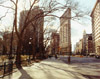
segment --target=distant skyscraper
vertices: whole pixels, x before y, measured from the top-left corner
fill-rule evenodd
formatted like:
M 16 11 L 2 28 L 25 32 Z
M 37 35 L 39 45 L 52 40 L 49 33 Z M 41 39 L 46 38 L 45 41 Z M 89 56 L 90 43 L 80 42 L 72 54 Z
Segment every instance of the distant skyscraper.
M 71 51 L 71 26 L 70 22 L 71 18 L 71 10 L 72 9 L 68 8 L 61 17 L 60 20 L 60 49 L 61 53 L 65 54 L 69 54 Z
M 93 42 L 94 46 L 93 44 L 94 48 L 94 52 L 99 55 L 100 55 L 100 0 L 97 0 L 97 1 L 91 14 L 92 20 L 92 26 L 93 38 Z
M 83 53 L 82 51 L 83 55 L 88 55 L 89 53 L 93 53 L 93 44 L 92 33 L 90 34 L 84 34 L 83 37 Z
M 83 36 L 83 53 L 86 54 L 86 31 L 84 29 Z

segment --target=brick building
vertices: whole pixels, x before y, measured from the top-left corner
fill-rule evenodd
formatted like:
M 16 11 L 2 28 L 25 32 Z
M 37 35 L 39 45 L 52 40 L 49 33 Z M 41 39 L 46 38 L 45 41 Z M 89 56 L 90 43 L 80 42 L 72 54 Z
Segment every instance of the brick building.
M 85 55 L 89 55 L 89 53 L 93 53 L 93 44 L 92 33 L 90 34 L 86 34 L 86 32 L 84 30 L 83 37 L 84 38 L 80 39 L 80 41 L 76 43 L 75 49 L 75 53 L 78 54 Z
M 2 42 L 3 46 L 3 54 L 9 54 L 10 52 L 11 41 L 12 33 L 8 33 L 6 34 L 5 35 L 4 33 Z M 12 48 L 12 54 L 15 54 L 17 49 L 17 38 L 18 40 L 16 33 L 14 31 L 13 35 Z
M 83 51 L 84 56 L 85 55 L 89 55 L 89 53 L 93 53 L 93 45 L 92 34 L 86 34 L 84 38 L 85 38 L 85 42 L 83 41 L 85 44 L 84 48 L 86 49 L 84 50 Z

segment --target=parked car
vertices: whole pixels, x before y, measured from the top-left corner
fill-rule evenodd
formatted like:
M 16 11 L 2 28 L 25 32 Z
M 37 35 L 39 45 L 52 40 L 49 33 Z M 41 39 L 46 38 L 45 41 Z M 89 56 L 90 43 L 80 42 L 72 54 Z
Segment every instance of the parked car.
M 95 58 L 100 59 L 100 55 L 95 55 Z
M 89 53 L 90 58 L 91 57 L 94 57 L 95 55 L 95 53 Z

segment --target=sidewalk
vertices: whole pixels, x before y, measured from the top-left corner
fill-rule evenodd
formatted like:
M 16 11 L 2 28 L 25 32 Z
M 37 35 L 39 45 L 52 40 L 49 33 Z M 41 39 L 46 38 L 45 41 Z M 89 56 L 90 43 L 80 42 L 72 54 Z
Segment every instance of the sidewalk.
M 84 71 L 75 69 L 73 68 L 77 66 L 74 66 L 66 64 L 62 61 L 58 59 L 52 58 L 51 59 L 47 59 L 43 61 L 42 61 L 39 63 L 35 63 L 31 66 L 25 67 L 22 68 L 24 69 L 19 70 L 18 69 L 16 73 L 15 71 L 12 75 L 6 76 L 2 79 L 93 79 L 86 76 L 84 75 L 88 75 L 88 74 L 96 76 L 100 75 L 99 73 L 94 74 L 94 72 L 90 73 L 86 73 L 86 74 L 83 72 L 88 70 L 82 70 Z M 92 78 L 95 79 L 100 79 L 100 77 L 96 77 L 98 78 Z

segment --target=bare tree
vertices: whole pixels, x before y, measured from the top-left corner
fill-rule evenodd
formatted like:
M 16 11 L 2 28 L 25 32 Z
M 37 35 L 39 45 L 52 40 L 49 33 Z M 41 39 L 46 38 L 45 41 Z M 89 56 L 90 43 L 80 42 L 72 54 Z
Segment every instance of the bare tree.
M 17 53 L 16 58 L 16 64 L 19 69 L 21 66 L 21 51 L 23 43 L 24 39 L 23 41 L 23 36 L 25 31 L 32 22 L 32 27 L 33 25 L 35 31 L 36 28 L 34 27 L 35 25 L 36 24 L 37 24 L 39 18 L 43 17 L 43 18 L 48 16 L 48 17 L 52 16 L 53 17 L 60 18 L 60 16 L 58 16 L 55 14 L 53 13 L 55 13 L 68 8 L 71 8 L 74 14 L 75 15 L 70 18 L 73 19 L 77 19 L 77 18 L 79 19 L 81 17 L 85 17 L 83 16 L 88 14 L 87 13 L 82 11 L 78 9 L 78 3 L 76 2 L 72 3 L 74 2 L 71 0 L 65 0 L 65 4 L 63 4 L 59 2 L 56 0 L 47 0 L 49 1 L 41 0 L 29 0 L 30 4 L 29 2 L 30 7 L 28 11 L 27 12 L 25 19 L 22 26 L 21 25 L 22 29 L 19 33 L 18 24 L 18 18 L 19 20 L 18 15 L 18 11 L 19 7 L 18 6 L 19 0 L 8 0 L 11 1 L 13 4 L 14 8 L 9 7 L 5 6 L 3 6 L 3 7 L 12 9 L 14 12 L 14 19 L 13 26 L 15 30 L 16 34 L 18 38 L 17 50 L 16 55 Z M 43 12 L 40 12 L 34 16 L 31 16 L 31 19 L 30 16 L 32 12 L 33 7 L 34 9 L 34 5 L 38 2 L 42 3 L 41 4 L 39 8 L 43 10 Z M 45 45 L 47 45 L 47 43 L 48 39 L 47 38 Z M 46 30 L 44 30 L 43 35 L 45 31 Z M 34 33 L 35 35 L 33 36 L 36 36 L 36 34 Z M 35 39 L 34 39 L 35 41 L 37 40 Z M 64 18 L 63 16 L 62 18 Z M 67 18 L 69 18 L 68 16 Z M 34 50 L 36 50 L 35 48 Z
M 5 27 L 4 30 L 0 31 L 0 35 L 3 40 L 2 43 L 3 49 L 2 54 L 5 54 L 3 55 L 7 54 L 7 46 L 8 42 L 7 42 L 9 38 L 9 32 L 10 34 L 9 28 Z

